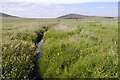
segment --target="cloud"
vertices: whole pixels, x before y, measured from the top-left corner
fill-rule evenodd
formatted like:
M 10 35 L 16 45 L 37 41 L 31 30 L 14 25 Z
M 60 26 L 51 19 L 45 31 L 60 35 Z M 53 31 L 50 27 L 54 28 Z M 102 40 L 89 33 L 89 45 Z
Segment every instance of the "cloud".
M 119 2 L 119 0 L 3 0 L 0 2 L 28 2 L 39 3 L 52 4 L 71 4 L 75 3 L 88 2 Z
M 117 14 L 117 10 L 118 10 L 116 5 L 117 3 L 116 4 L 112 3 L 102 3 L 104 2 L 100 3 L 99 2 L 97 3 L 93 3 L 95 2 L 91 3 L 93 2 L 87 3 L 67 4 L 44 4 L 40 3 L 24 2 L 7 2 L 3 4 L 2 5 L 2 12 L 3 12 L 14 15 L 22 17 L 27 17 L 46 18 L 57 17 L 61 15 L 72 13 L 74 13 L 86 15 L 99 15 L 116 16 Z M 104 11 L 104 15 L 103 13 Z
M 102 9 L 107 8 L 102 6 L 101 7 L 97 7 L 95 8 Z

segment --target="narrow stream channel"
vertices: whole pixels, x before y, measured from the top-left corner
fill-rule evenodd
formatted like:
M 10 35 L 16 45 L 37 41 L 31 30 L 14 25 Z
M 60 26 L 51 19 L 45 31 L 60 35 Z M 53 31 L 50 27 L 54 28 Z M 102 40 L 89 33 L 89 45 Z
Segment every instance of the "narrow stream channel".
M 42 76 L 40 74 L 40 70 L 39 72 L 40 68 L 39 61 L 37 61 L 41 58 L 42 52 L 41 46 L 46 42 L 43 40 L 44 32 L 46 32 L 48 29 L 48 27 L 43 27 L 44 30 L 40 32 L 35 33 L 37 34 L 37 35 L 36 39 L 34 41 L 36 48 L 37 46 L 38 52 L 35 56 L 33 61 L 34 65 L 34 69 L 31 76 L 33 80 L 38 80 L 42 79 Z
M 37 55 L 37 58 L 40 58 L 42 53 L 41 47 L 42 43 L 43 45 L 45 41 L 42 39 L 38 44 L 38 51 L 39 51 Z
M 39 60 L 42 54 L 42 52 L 41 45 L 44 44 L 44 40 L 41 40 L 38 44 L 37 46 L 38 48 L 39 53 L 38 51 L 37 55 L 35 55 L 35 58 L 33 62 L 34 64 L 34 69 L 33 76 L 34 80 L 38 80 L 42 78 L 41 77 L 39 71 L 39 65 L 38 58 Z
M 31 76 L 32 78 L 32 79 L 36 80 L 40 80 L 42 77 L 40 75 L 39 69 L 40 71 L 39 66 L 39 61 L 38 61 L 40 58 L 42 54 L 42 48 L 41 50 L 42 43 L 43 45 L 45 41 L 42 39 L 44 35 L 44 32 L 40 33 L 42 34 L 38 33 L 37 32 L 37 36 L 34 42 L 37 48 L 38 52 L 35 56 L 33 61 L 34 65 L 34 69 Z

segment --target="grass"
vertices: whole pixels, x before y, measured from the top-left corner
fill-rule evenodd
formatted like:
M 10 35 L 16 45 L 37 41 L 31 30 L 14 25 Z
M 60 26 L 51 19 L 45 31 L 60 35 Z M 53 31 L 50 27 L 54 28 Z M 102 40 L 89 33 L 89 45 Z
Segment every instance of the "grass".
M 4 71 L 3 75 L 4 79 L 9 79 L 9 78 L 13 79 L 17 78 L 22 79 L 30 79 L 32 75 L 34 65 L 32 61 L 34 60 L 34 56 L 37 54 L 37 50 L 35 45 L 34 45 L 33 41 L 36 37 L 36 32 L 46 31 L 45 30 L 46 26 L 48 28 L 48 32 L 47 30 L 43 38 L 45 42 L 42 46 L 42 48 L 43 52 L 41 57 L 39 60 L 39 72 L 41 77 L 46 78 L 117 78 L 118 76 L 118 65 L 117 67 L 118 62 L 117 47 L 118 49 L 117 43 L 118 45 L 118 27 L 117 20 L 110 20 L 112 21 L 106 19 L 92 20 L 78 20 L 80 21 L 74 20 L 68 20 L 46 19 L 30 19 L 8 18 L 4 18 L 3 21 L 2 36 L 3 34 L 2 53 L 3 67 Z
M 2 49 L 1 51 L 2 47 L 2 18 L 0 16 L 0 53 L 2 53 Z M 2 74 L 2 54 L 0 54 L 0 78 Z
M 89 22 L 85 21 L 87 22 L 80 22 L 76 23 L 76 24 L 77 30 L 72 31 L 70 32 L 66 30 L 61 31 L 61 28 L 59 31 L 53 30 L 48 31 L 44 37 L 44 38 L 46 41 L 42 48 L 43 52 L 42 58 L 40 60 L 40 70 L 41 74 L 44 74 L 42 76 L 49 78 L 53 77 L 60 78 L 58 77 L 65 78 L 73 78 L 73 77 L 77 78 L 81 77 L 82 78 L 99 78 L 97 77 L 106 78 L 110 77 L 114 78 L 118 76 L 117 73 L 118 70 L 117 65 L 117 60 L 118 62 L 117 55 L 117 25 L 115 22 L 107 24 L 108 23 L 102 22 Z

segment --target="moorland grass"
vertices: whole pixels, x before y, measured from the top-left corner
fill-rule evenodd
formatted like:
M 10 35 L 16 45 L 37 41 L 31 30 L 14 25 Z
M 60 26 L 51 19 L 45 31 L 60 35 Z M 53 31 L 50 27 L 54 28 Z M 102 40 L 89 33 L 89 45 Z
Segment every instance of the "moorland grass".
M 33 63 L 34 57 L 37 53 L 37 48 L 34 44 L 33 42 L 36 37 L 36 32 L 46 31 L 43 38 L 45 42 L 42 46 L 42 50 L 43 52 L 41 57 L 39 60 L 39 72 L 41 77 L 46 78 L 117 78 L 118 76 L 118 66 L 117 68 L 118 60 L 117 50 L 118 36 L 118 28 L 117 21 L 113 20 L 101 19 L 97 21 L 93 20 L 78 20 L 80 21 L 74 20 L 68 20 L 46 19 L 30 19 L 10 18 L 3 18 L 2 35 L 3 39 L 2 44 L 2 49 L 3 71 L 3 75 L 4 79 L 28 79 L 32 78 L 33 80 L 33 77 L 31 77 L 33 70 L 34 65 Z

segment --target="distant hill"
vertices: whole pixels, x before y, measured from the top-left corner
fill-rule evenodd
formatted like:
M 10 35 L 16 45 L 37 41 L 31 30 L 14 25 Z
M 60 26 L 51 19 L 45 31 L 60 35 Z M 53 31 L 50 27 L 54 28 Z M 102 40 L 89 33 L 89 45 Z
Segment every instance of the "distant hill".
M 62 19 L 81 19 L 89 17 L 89 16 L 82 15 L 76 14 L 66 14 L 68 15 L 64 15 L 57 18 Z
M 115 19 L 113 18 L 117 19 L 117 17 L 109 17 L 95 16 L 89 16 L 85 15 L 73 14 L 68 14 L 64 15 L 56 18 L 59 19 L 84 19 L 88 18 L 86 19 L 91 18 L 100 18 L 111 19 Z M 9 17 L 22 18 L 17 16 L 16 16 L 4 13 L 0 12 L 0 17 Z
M 117 17 L 112 17 L 100 16 L 89 16 L 76 14 L 66 14 L 68 15 L 64 15 L 56 18 L 61 19 L 117 19 Z
M 0 17 L 18 17 L 16 16 L 15 16 L 7 14 L 0 12 Z

